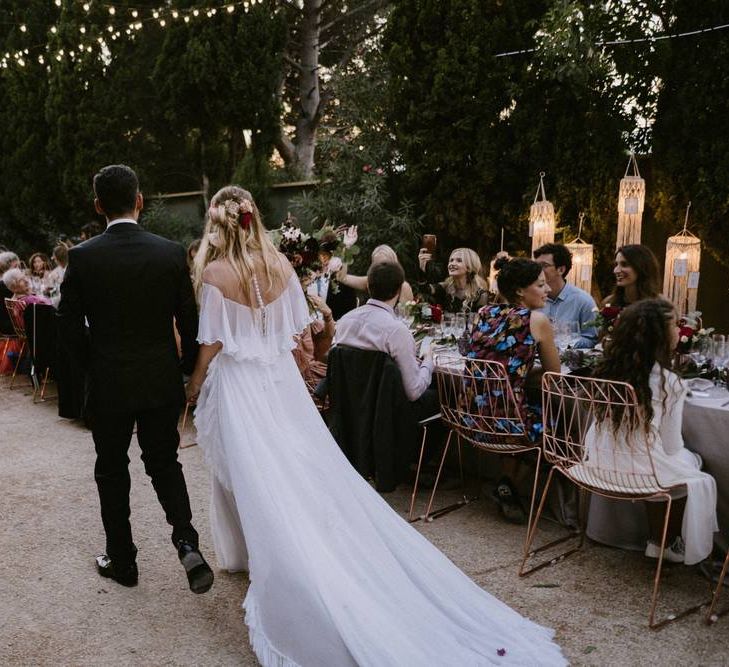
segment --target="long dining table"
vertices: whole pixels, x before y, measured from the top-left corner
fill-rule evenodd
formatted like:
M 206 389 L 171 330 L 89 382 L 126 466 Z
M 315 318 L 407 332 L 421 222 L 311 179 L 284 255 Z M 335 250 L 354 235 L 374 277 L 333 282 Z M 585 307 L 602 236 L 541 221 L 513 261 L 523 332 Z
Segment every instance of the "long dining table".
M 724 388 L 712 388 L 707 391 L 697 391 L 687 398 L 684 406 L 682 432 L 686 447 L 700 455 L 703 460 L 703 470 L 715 478 L 717 485 L 717 514 L 720 531 L 715 535 L 715 543 L 725 551 L 729 546 L 729 391 Z M 598 542 L 626 549 L 641 551 L 645 549 L 648 533 L 647 515 L 643 502 L 614 501 L 594 494 L 590 501 L 587 528 L 587 536 Z

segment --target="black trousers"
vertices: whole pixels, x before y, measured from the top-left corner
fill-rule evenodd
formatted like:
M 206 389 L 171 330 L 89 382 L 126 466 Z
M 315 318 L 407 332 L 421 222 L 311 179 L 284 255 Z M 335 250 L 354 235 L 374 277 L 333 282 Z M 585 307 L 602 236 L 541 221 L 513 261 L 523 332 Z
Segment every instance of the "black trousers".
M 137 426 L 137 437 L 142 453 L 141 457 L 166 516 L 167 521 L 172 527 L 172 542 L 176 545 L 181 539 L 198 547 L 198 535 L 191 523 L 191 508 L 181 465 L 177 459 L 179 436 L 177 429 L 180 409 L 177 404 L 130 413 L 100 413 L 93 411 L 91 421 L 92 434 L 96 451 L 95 478 L 99 494 L 102 520 L 106 536 L 107 555 L 121 566 L 134 562 L 136 554 L 130 522 L 130 483 L 128 450 L 135 422 Z

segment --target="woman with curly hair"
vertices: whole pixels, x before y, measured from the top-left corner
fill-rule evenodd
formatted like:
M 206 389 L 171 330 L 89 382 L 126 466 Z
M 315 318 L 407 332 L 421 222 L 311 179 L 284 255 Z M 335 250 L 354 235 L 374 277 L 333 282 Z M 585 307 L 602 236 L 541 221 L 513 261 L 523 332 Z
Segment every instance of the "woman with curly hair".
M 672 355 L 678 341 L 678 332 L 674 307 L 662 298 L 642 300 L 626 308 L 614 329 L 603 359 L 595 369 L 593 377 L 626 382 L 633 386 L 640 408 L 626 421 L 621 411 L 612 411 L 609 423 L 606 411 L 595 408 L 595 420 L 586 437 L 586 467 L 609 459 L 613 468 L 639 474 L 655 475 L 663 487 L 686 484 L 686 492 L 672 501 L 672 508 L 664 557 L 673 562 L 697 563 L 710 555 L 713 545 L 713 534 L 718 528 L 716 516 L 717 491 L 714 478 L 700 471 L 700 458 L 685 447 L 681 433 L 682 413 L 687 390 L 680 378 L 670 370 Z M 645 555 L 654 559 L 660 555 L 660 543 L 665 509 L 660 502 L 647 502 L 650 533 Z M 639 453 L 650 448 L 653 468 L 648 457 Z

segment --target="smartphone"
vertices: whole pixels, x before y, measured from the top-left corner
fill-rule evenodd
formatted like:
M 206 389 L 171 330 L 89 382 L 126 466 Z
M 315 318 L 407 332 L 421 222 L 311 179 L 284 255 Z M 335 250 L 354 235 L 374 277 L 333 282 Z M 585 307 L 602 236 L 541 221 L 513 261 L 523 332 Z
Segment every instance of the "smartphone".
M 432 234 L 424 234 L 423 237 L 423 247 L 428 250 L 429 253 L 434 254 L 436 249 L 437 243 L 437 239 L 436 235 Z

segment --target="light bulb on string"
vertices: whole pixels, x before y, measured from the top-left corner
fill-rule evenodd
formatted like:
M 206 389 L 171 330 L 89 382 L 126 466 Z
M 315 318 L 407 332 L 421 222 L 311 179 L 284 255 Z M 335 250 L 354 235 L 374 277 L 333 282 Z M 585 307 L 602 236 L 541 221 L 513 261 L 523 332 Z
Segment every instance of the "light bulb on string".
M 85 3 L 83 6 L 83 9 L 87 12 L 91 11 L 90 10 L 90 5 L 89 3 Z
M 138 11 L 135 9 L 134 8 L 131 12 L 131 14 L 133 18 L 137 18 L 138 16 Z
M 51 26 L 50 31 L 52 34 L 56 34 L 57 33 L 57 29 L 56 26 Z
M 232 5 L 228 5 L 227 8 L 226 7 L 228 13 L 233 13 L 235 9 L 234 5 L 230 4 Z
M 61 7 L 62 3 L 61 0 L 55 0 L 55 4 L 57 7 Z
M 159 23 L 161 27 L 165 27 L 166 23 L 167 22 L 163 19 L 162 18 L 159 22 Z
M 199 11 L 198 9 L 194 9 L 193 11 L 193 15 L 196 17 L 200 16 L 199 15 Z
M 112 6 L 113 7 L 109 7 L 108 10 L 109 14 L 113 16 L 116 12 L 116 9 Z
M 185 23 L 189 23 L 190 21 L 190 17 L 185 15 L 184 20 Z
M 86 27 L 84 26 L 80 26 L 79 30 L 81 34 L 85 34 L 86 32 Z
M 21 24 L 20 27 L 20 31 L 24 33 L 27 32 L 27 27 L 25 24 Z
M 173 19 L 177 19 L 179 16 L 179 14 L 177 10 L 173 10 L 172 13 L 172 17 Z

